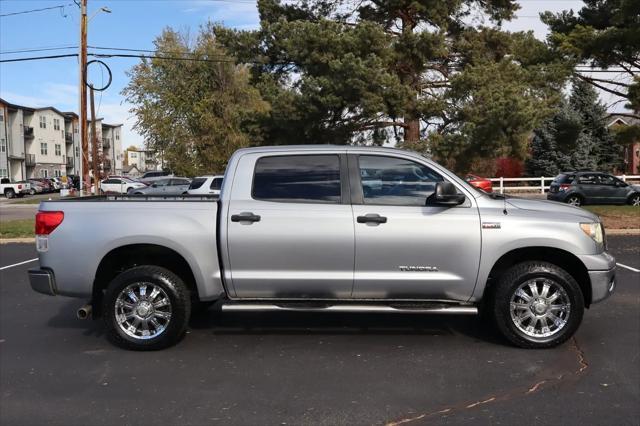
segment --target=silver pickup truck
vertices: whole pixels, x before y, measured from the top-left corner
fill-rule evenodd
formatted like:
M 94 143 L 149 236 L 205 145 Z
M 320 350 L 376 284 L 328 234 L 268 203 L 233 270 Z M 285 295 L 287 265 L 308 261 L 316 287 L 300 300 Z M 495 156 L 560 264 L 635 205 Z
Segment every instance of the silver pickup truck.
M 509 341 L 523 348 L 545 348 L 560 344 L 574 334 L 582 319 L 584 308 L 609 297 L 615 286 L 615 259 L 607 253 L 604 229 L 598 217 L 587 211 L 560 203 L 504 197 L 481 192 L 439 165 L 415 153 L 387 148 L 338 146 L 285 146 L 241 149 L 230 158 L 219 199 L 196 196 L 168 197 L 105 196 L 42 202 L 36 220 L 36 240 L 41 268 L 29 271 L 31 287 L 39 293 L 83 298 L 89 302 L 78 310 L 78 317 L 102 317 L 110 340 L 130 349 L 157 349 L 174 344 L 184 335 L 192 311 L 213 304 L 223 311 L 287 311 L 438 314 L 486 314 Z

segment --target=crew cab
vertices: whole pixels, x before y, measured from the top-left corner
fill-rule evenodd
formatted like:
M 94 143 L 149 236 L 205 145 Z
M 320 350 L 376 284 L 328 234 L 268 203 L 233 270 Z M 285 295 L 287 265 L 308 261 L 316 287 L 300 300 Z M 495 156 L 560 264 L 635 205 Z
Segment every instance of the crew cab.
M 608 297 L 615 288 L 615 260 L 606 250 L 605 232 L 598 217 L 585 210 L 560 203 L 511 198 L 479 191 L 445 168 L 415 153 L 389 148 L 324 145 L 242 148 L 230 157 L 219 198 L 204 196 L 159 197 L 110 195 L 42 202 L 36 220 L 36 243 L 41 266 L 29 271 L 31 287 L 39 293 L 76 297 L 89 301 L 77 311 L 80 318 L 102 317 L 108 337 L 118 345 L 133 349 L 158 349 L 177 343 L 185 333 L 192 312 L 210 304 L 223 311 L 359 312 L 429 314 L 487 314 L 510 343 L 526 348 L 544 348 L 558 345 L 573 335 L 581 322 L 585 308 Z

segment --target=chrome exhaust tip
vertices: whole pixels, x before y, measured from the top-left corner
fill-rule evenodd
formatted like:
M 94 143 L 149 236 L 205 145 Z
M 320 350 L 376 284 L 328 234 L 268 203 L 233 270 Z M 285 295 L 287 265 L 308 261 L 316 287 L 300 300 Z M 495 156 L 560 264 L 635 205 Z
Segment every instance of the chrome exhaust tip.
M 92 311 L 92 305 L 88 304 L 85 304 L 85 305 L 79 308 L 77 312 L 77 318 L 82 320 L 90 318 Z

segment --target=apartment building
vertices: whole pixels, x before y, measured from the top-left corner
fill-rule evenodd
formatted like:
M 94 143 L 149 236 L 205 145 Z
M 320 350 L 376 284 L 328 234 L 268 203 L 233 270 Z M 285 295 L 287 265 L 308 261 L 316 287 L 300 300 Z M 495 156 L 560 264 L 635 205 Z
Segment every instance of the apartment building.
M 37 177 L 49 177 L 80 174 L 81 162 L 79 130 L 79 116 L 72 112 L 63 112 L 53 107 L 34 108 L 12 104 L 0 99 L 0 177 L 8 177 L 14 181 Z M 104 174 L 121 174 L 124 157 L 122 151 L 122 125 L 105 124 L 101 119 L 96 121 L 99 145 L 100 169 Z M 89 141 L 91 154 L 92 137 Z
M 143 173 L 147 171 L 162 171 L 164 165 L 162 156 L 151 150 L 138 149 L 134 150 L 126 150 L 127 160 L 128 167 L 135 166 L 137 170 Z

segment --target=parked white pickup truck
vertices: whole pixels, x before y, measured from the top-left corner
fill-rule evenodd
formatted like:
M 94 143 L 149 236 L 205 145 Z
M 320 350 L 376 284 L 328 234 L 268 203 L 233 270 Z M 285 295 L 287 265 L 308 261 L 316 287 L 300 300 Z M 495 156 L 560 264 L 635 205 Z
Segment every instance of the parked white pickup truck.
M 6 198 L 23 197 L 23 196 L 31 193 L 31 186 L 29 182 L 16 182 L 12 183 L 9 178 L 2 178 L 0 181 L 0 193 L 4 195 Z
M 531 349 L 555 346 L 571 337 L 581 322 L 585 307 L 609 297 L 615 286 L 615 259 L 607 253 L 604 230 L 597 216 L 585 210 L 560 203 L 503 197 L 479 191 L 441 166 L 414 153 L 387 148 L 336 146 L 281 147 L 241 149 L 230 158 L 219 199 L 202 196 L 163 198 L 117 195 L 42 202 L 36 220 L 36 239 L 40 268 L 29 271 L 31 287 L 40 293 L 83 298 L 89 302 L 78 310 L 79 317 L 102 316 L 109 339 L 122 346 L 135 349 L 156 349 L 172 345 L 184 335 L 193 307 L 215 302 L 222 311 L 280 311 L 471 314 L 484 310 L 511 343 Z

